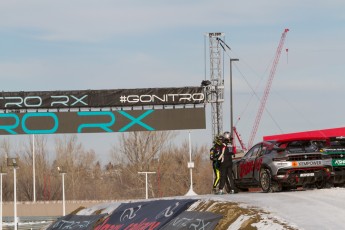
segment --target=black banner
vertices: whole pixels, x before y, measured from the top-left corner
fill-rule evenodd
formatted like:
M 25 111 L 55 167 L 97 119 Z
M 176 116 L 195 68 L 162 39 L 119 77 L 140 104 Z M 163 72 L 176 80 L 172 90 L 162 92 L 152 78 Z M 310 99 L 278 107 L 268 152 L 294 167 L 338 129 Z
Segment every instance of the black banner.
M 205 108 L 201 108 L 168 109 L 132 110 L 100 111 L 64 112 L 39 112 L 17 113 L 0 113 L 0 135 L 33 134 L 46 134 L 69 133 L 88 133 L 111 132 L 146 131 L 180 130 L 189 129 L 206 129 Z
M 160 229 L 167 223 L 182 212 L 186 210 L 190 205 L 197 200 L 186 199 L 188 200 L 158 200 L 147 202 L 138 202 L 132 203 L 122 204 L 101 224 L 96 227 L 95 230 L 118 229 L 139 229 Z
M 161 229 L 166 230 L 177 230 L 175 229 L 182 230 L 199 229 L 208 230 L 214 230 L 219 221 L 222 217 L 222 215 L 217 214 L 210 212 L 185 211 L 176 217 L 167 224 Z
M 0 109 L 35 109 L 68 108 L 78 108 L 101 107 L 122 107 L 135 106 L 158 105 L 200 104 L 205 102 L 205 98 L 202 87 L 183 87 L 179 88 L 155 88 L 133 89 L 121 89 L 99 90 L 85 90 L 63 91 L 33 91 L 27 92 L 23 91 L 19 92 L 0 92 Z
M 49 226 L 46 230 L 66 230 L 64 229 L 72 230 L 90 230 L 94 229 L 94 227 L 97 221 L 104 217 L 106 215 L 84 215 L 86 216 L 80 215 L 73 215 L 71 214 L 60 218 Z

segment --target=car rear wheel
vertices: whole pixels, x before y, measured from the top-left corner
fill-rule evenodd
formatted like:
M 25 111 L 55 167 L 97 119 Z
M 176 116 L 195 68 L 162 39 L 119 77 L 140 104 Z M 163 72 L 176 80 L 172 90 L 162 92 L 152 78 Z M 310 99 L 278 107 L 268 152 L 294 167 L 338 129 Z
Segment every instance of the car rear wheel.
M 324 180 L 319 180 L 321 181 L 317 181 L 316 180 L 315 185 L 317 189 L 321 189 L 325 188 L 326 184 L 326 181 Z
M 263 192 L 267 193 L 271 191 L 272 182 L 271 178 L 271 174 L 269 170 L 267 169 L 261 169 L 260 174 L 260 185 L 263 191 Z

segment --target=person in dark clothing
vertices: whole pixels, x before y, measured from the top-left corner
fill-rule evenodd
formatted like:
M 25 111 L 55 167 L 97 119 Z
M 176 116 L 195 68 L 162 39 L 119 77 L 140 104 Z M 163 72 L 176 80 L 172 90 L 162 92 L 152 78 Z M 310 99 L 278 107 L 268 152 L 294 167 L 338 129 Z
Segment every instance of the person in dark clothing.
M 232 158 L 235 153 L 234 154 L 234 149 L 232 143 L 233 138 L 231 137 L 230 132 L 225 132 L 223 135 L 223 142 L 224 146 L 222 148 L 222 152 L 218 159 L 221 161 L 220 168 L 220 177 L 219 190 L 218 194 L 224 194 L 224 191 L 223 191 L 225 184 L 228 178 L 230 181 L 230 193 L 236 193 L 238 192 L 236 187 L 235 187 L 233 175 L 232 170 Z
M 217 193 L 219 191 L 217 191 L 220 179 L 220 160 L 218 159 L 221 154 L 223 145 L 223 138 L 222 136 L 218 136 L 214 139 L 212 148 L 210 150 L 210 159 L 212 162 L 212 166 L 214 174 L 214 178 L 212 191 L 213 193 Z

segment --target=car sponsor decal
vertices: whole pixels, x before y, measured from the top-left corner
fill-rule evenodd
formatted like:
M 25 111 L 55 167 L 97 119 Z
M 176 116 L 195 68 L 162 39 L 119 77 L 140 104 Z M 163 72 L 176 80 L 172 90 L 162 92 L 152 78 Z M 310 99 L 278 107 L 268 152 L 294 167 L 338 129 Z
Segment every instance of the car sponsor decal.
M 289 166 L 290 163 L 288 162 L 278 162 L 273 164 L 277 165 L 275 166 L 281 167 L 285 167 Z
M 313 177 L 314 175 L 314 173 L 302 173 L 301 172 L 300 177 Z
M 339 159 L 332 159 L 332 166 L 345 166 L 345 160 Z
M 240 166 L 239 171 L 240 171 L 239 174 L 240 178 L 242 178 L 252 172 L 252 170 L 259 171 L 261 167 L 263 159 L 264 158 L 260 158 L 255 161 L 245 161 L 244 163 L 240 163 L 239 168 Z
M 328 148 L 324 148 L 323 151 L 327 153 L 344 153 L 345 151 L 345 149 L 343 148 L 334 148 L 336 149 Z
M 318 166 L 322 165 L 322 161 L 320 160 L 315 160 L 313 161 L 293 161 L 292 164 L 293 167 L 303 167 Z

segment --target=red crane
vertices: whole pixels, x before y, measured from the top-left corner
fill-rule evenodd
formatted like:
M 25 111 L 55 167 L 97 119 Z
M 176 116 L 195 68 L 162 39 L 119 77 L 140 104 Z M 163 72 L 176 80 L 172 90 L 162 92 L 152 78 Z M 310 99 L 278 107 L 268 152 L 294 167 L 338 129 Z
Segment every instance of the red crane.
M 268 82 L 267 82 L 263 96 L 261 99 L 259 110 L 258 110 L 254 125 L 249 139 L 248 146 L 249 150 L 252 146 L 253 142 L 258 129 L 265 106 L 270 90 L 274 76 L 275 76 L 276 69 L 280 58 L 282 49 L 284 44 L 287 33 L 290 30 L 286 28 L 282 34 L 278 48 L 277 48 L 275 57 L 269 77 Z
M 247 151 L 247 148 L 246 148 L 244 143 L 241 137 L 241 136 L 237 131 L 236 127 L 234 125 L 233 129 L 233 133 L 234 132 L 238 140 L 243 151 Z

